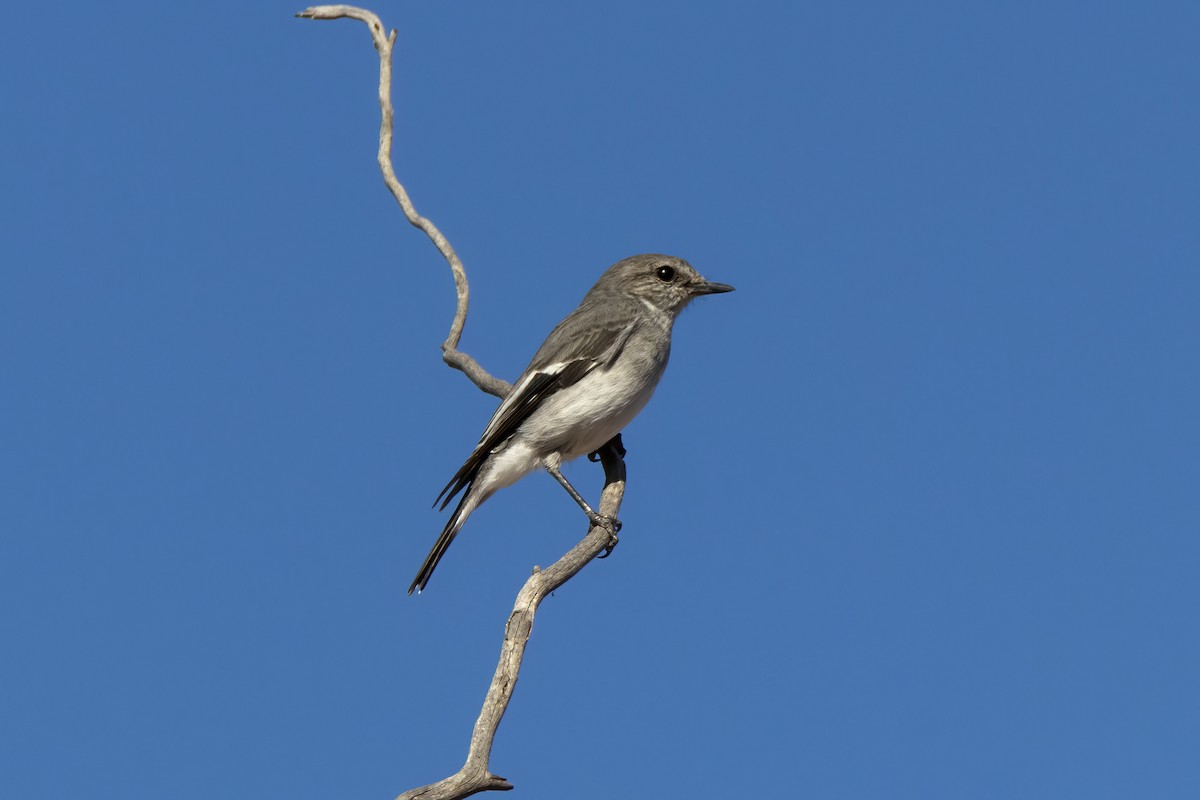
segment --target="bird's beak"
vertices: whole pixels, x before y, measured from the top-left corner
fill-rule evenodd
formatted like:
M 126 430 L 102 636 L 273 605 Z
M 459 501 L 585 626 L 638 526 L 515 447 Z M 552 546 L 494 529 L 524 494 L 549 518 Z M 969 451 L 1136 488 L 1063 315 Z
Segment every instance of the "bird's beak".
M 702 281 L 690 287 L 692 295 L 701 295 L 723 293 L 734 291 L 734 287 L 727 284 L 707 281 Z

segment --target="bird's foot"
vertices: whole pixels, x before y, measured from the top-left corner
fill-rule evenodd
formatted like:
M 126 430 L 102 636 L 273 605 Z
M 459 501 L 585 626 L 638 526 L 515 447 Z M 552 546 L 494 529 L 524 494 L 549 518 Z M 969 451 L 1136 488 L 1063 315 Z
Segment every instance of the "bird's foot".
M 593 526 L 602 527 L 608 530 L 615 536 L 622 528 L 622 524 L 619 519 L 613 516 L 600 514 L 593 511 L 588 514 L 589 520 Z
M 606 530 L 609 535 L 609 540 L 604 551 L 598 558 L 606 558 L 612 553 L 619 541 L 618 534 L 622 527 L 620 520 L 613 516 L 599 514 L 594 512 L 588 516 L 593 526 L 600 527 Z

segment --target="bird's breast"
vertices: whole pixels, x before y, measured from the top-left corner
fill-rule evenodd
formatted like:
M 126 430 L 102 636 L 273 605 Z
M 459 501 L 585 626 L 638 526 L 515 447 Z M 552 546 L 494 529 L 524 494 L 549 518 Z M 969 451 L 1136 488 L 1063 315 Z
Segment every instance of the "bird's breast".
M 518 435 L 534 444 L 538 449 L 553 450 L 561 453 L 563 460 L 569 460 L 596 450 L 618 433 L 637 415 L 650 399 L 665 369 L 670 345 L 635 341 L 629 343 L 618 359 L 607 368 L 596 369 L 574 384 L 548 397 L 534 414 L 521 426 Z

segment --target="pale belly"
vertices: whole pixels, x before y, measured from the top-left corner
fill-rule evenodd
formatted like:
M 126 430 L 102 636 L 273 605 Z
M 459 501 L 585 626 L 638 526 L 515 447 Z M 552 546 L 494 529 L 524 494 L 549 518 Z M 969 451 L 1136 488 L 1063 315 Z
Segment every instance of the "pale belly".
M 557 450 L 564 462 L 595 451 L 628 425 L 650 399 L 665 368 L 665 360 L 648 359 L 641 364 L 631 365 L 639 368 L 632 375 L 627 372 L 624 380 L 615 380 L 613 375 L 600 371 L 593 372 L 572 386 L 549 397 L 535 416 L 522 426 L 517 437 L 534 445 L 535 449 L 543 452 L 547 449 Z

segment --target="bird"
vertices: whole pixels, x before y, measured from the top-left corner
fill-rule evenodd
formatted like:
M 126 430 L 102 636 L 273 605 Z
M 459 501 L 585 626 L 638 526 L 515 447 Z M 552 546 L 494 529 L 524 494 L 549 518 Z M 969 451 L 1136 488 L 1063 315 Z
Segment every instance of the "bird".
M 621 523 L 596 513 L 560 472 L 562 463 L 596 451 L 616 435 L 645 407 L 663 374 L 669 357 L 673 324 L 680 312 L 696 297 L 733 291 L 734 286 L 705 280 L 685 259 L 659 254 L 637 254 L 609 266 L 576 307 L 551 332 L 490 419 L 473 451 L 433 502 L 444 510 L 461 492 L 461 497 L 407 592 L 423 592 L 433 572 L 470 515 L 493 494 L 542 467 L 563 486 L 584 511 L 592 524 L 606 526 L 614 537 Z

